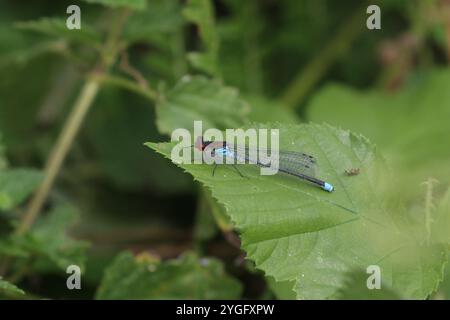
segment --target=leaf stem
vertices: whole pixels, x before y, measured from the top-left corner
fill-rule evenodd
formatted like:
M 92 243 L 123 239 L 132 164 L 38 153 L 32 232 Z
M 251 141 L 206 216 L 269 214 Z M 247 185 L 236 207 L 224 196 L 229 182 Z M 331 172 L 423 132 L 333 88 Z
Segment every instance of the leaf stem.
M 31 200 L 26 212 L 16 230 L 16 234 L 20 235 L 25 233 L 29 230 L 43 206 L 45 202 L 70 148 L 99 90 L 99 81 L 94 78 L 89 78 L 84 85 L 79 95 L 56 143 L 51 152 L 48 160 L 45 166 L 45 175 L 44 180 Z M 101 53 L 100 62 L 100 69 L 106 72 L 115 61 L 120 44 L 119 39 L 124 24 L 129 13 L 129 9 L 119 12 L 119 16 L 115 21 Z
M 158 94 L 156 91 L 148 87 L 144 87 L 135 82 L 119 76 L 115 76 L 107 74 L 95 74 L 91 76 L 103 84 L 115 85 L 136 93 L 145 97 L 149 100 L 153 102 L 157 101 Z
M 17 234 L 23 234 L 30 228 L 41 209 L 45 201 L 63 162 L 84 119 L 99 89 L 99 85 L 97 81 L 91 79 L 86 82 L 76 102 L 70 115 L 65 124 L 62 132 L 52 151 L 45 167 L 45 177 L 43 182 L 32 199 L 24 216 L 19 226 L 16 230 Z

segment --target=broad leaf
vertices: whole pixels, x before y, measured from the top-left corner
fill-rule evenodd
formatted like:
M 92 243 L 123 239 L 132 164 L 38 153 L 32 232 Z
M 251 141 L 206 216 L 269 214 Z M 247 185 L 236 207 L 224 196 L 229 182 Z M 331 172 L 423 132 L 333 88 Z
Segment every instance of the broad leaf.
M 443 266 L 447 258 L 447 247 L 439 245 L 425 245 L 423 240 L 410 233 L 408 229 L 392 218 L 403 215 L 402 211 L 395 208 L 388 208 L 384 200 L 385 176 L 390 172 L 372 144 L 361 136 L 325 125 L 294 125 L 270 124 L 257 126 L 257 128 L 280 128 L 280 149 L 306 152 L 316 157 L 318 163 L 317 176 L 335 186 L 334 193 L 328 193 L 301 180 L 280 174 L 275 176 L 260 176 L 258 169 L 250 165 L 244 165 L 241 172 L 250 179 L 242 178 L 229 167 L 217 168 L 215 177 L 211 175 L 211 167 L 205 164 L 197 165 L 182 164 L 181 167 L 210 189 L 214 197 L 224 204 L 242 239 L 242 246 L 249 258 L 255 261 L 257 267 L 277 281 L 295 281 L 294 289 L 298 298 L 331 298 L 344 282 L 346 272 L 357 269 L 365 269 L 370 265 L 379 265 L 382 270 L 383 281 L 397 291 L 404 293 L 406 297 L 425 298 L 434 290 L 442 277 Z M 169 157 L 174 143 L 149 144 L 148 146 Z M 351 168 L 360 168 L 360 175 L 348 176 L 344 172 Z
M 157 122 L 158 128 L 161 133 L 171 134 L 174 129 L 181 128 L 192 129 L 193 121 L 199 120 L 203 120 L 203 129 L 212 128 L 216 128 L 223 129 L 237 127 L 249 122 L 255 122 L 278 121 L 286 123 L 295 123 L 299 122 L 299 118 L 281 104 L 260 96 L 250 95 L 241 97 L 238 90 L 232 87 L 225 86 L 216 80 L 210 80 L 204 77 L 198 76 L 191 77 L 186 75 L 176 86 L 164 94 L 157 104 Z
M 294 290 L 295 285 L 295 281 L 286 281 L 278 282 L 273 279 L 273 277 L 266 277 L 266 279 L 268 286 L 273 293 L 276 297 L 277 299 L 284 300 L 295 300 L 297 295 L 295 291 Z
M 42 55 L 54 53 L 55 54 L 61 54 L 64 49 L 65 51 L 65 44 L 60 41 L 62 40 L 50 40 L 48 41 L 42 41 L 36 44 L 28 46 L 25 48 L 15 49 L 0 57 L 0 68 L 3 68 L 16 65 L 21 67 L 25 65 L 29 62 L 38 57 Z
M 391 289 L 382 283 L 381 284 L 380 288 L 373 288 L 369 289 L 367 282 L 370 275 L 359 270 L 355 270 L 348 273 L 344 283 L 343 287 L 339 289 L 335 297 L 336 299 L 345 300 L 397 300 L 401 299 L 400 295 L 399 295 Z
M 181 128 L 192 129 L 194 120 L 203 120 L 203 129 L 210 128 L 217 128 L 221 129 L 230 128 L 242 125 L 245 121 L 245 117 L 250 112 L 250 107 L 246 102 L 239 98 L 237 89 L 222 85 L 219 81 L 209 80 L 207 78 L 198 76 L 194 77 L 184 76 L 176 86 L 160 98 L 157 104 L 157 124 L 159 131 L 170 135 L 174 129 Z
M 217 62 L 215 58 L 212 54 L 206 53 L 194 52 L 190 52 L 192 53 L 188 53 L 187 57 L 189 61 L 194 67 L 207 73 L 213 75 L 217 75 L 218 73 L 217 66 Z
M 432 203 L 431 214 L 431 237 L 434 242 L 450 245 L 450 187 L 439 201 L 435 207 Z
M 71 41 L 88 44 L 100 44 L 100 37 L 88 24 L 84 22 L 81 29 L 75 29 L 71 30 L 67 28 L 65 19 L 59 18 L 41 18 L 38 20 L 18 22 L 14 25 L 20 29 L 32 31 L 55 37 L 61 38 L 66 40 Z
M 135 12 L 128 20 L 124 28 L 123 37 L 126 41 L 131 43 L 136 41 L 145 40 L 150 40 L 150 36 L 171 33 L 176 31 L 183 26 L 184 20 L 181 14 L 181 7 L 178 1 L 174 0 L 153 0 L 148 3 L 147 8 L 143 11 Z
M 192 254 L 186 254 L 177 259 L 161 262 L 149 256 L 142 256 L 135 257 L 129 252 L 124 252 L 118 256 L 107 269 L 96 295 L 96 299 L 235 299 L 239 298 L 241 291 L 240 283 L 227 275 L 220 261 L 212 258 L 199 258 Z
M 110 7 L 127 7 L 133 9 L 141 10 L 145 8 L 146 6 L 146 0 L 82 0 L 89 3 L 96 3 L 104 5 Z
M 43 177 L 42 173 L 38 171 L 30 169 L 10 169 L 8 170 L 0 170 L 0 210 L 4 210 L 4 211 L 12 209 L 18 205 L 28 197 L 39 185 Z
M 46 215 L 37 220 L 35 224 L 29 232 L 23 236 L 13 235 L 1 244 L 0 242 L 0 249 L 8 249 L 0 252 L 0 255 L 11 255 L 24 258 L 31 258 L 34 260 L 22 259 L 21 262 L 41 270 L 55 270 L 55 268 L 65 271 L 68 266 L 74 264 L 83 269 L 85 261 L 85 249 L 88 247 L 86 242 L 73 239 L 67 235 L 68 227 L 73 224 L 76 214 L 73 209 L 67 206 L 62 206 L 54 209 Z
M 16 294 L 23 295 L 24 293 L 24 291 L 12 284 L 7 281 L 3 280 L 1 276 L 0 279 L 0 296 L 5 295 L 3 294 L 10 295 L 8 294 L 18 295 Z
M 447 264 L 445 272 L 444 280 L 443 281 L 439 287 L 439 290 L 434 298 L 437 299 L 443 299 L 450 300 L 450 265 Z
M 300 119 L 296 114 L 281 103 L 265 98 L 261 96 L 253 95 L 247 95 L 243 98 L 251 105 L 251 111 L 248 117 L 251 122 L 262 122 L 262 123 L 270 121 L 271 122 L 294 123 L 298 123 Z
M 447 86 L 450 81 L 450 69 L 443 69 L 424 74 L 417 78 L 402 92 L 395 94 L 391 94 L 375 91 L 359 91 L 340 85 L 329 85 L 316 94 L 308 107 L 309 119 L 316 122 L 323 121 L 357 132 L 361 132 L 377 144 L 391 161 L 399 173 L 404 173 L 402 190 L 406 193 L 410 189 L 418 190 L 418 184 L 431 176 L 446 181 L 450 181 L 450 168 L 448 164 L 450 157 L 450 148 L 446 147 L 450 133 L 448 122 L 450 118 L 450 91 Z

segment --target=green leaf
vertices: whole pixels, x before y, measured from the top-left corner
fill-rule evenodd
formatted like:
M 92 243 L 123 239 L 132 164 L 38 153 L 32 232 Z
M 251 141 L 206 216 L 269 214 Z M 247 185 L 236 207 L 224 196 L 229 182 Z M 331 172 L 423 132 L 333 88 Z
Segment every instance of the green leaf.
M 431 237 L 434 242 L 450 245 L 450 188 L 449 188 L 437 205 L 432 211 L 431 224 Z
M 447 122 L 450 117 L 450 91 L 447 86 L 450 81 L 450 69 L 444 69 L 426 73 L 417 78 L 403 91 L 396 94 L 392 94 L 376 91 L 359 91 L 340 85 L 329 85 L 320 91 L 312 100 L 308 108 L 309 120 L 317 122 L 324 121 L 366 135 L 379 146 L 398 172 L 404 174 L 402 188 L 406 193 L 410 187 L 416 189 L 418 184 L 431 176 L 438 177 L 444 181 L 450 179 L 450 168 L 448 164 L 450 157 L 450 148 L 441 147 L 447 145 L 450 134 L 450 127 Z
M 266 277 L 266 280 L 268 285 L 271 290 L 275 295 L 277 299 L 284 300 L 295 300 L 296 298 L 296 294 L 294 290 L 295 282 L 296 281 L 286 281 L 278 282 L 273 279 L 273 277 L 268 276 L 270 277 Z
M 212 55 L 213 54 L 208 53 L 190 52 L 192 53 L 188 53 L 187 57 L 189 61 L 194 67 L 207 73 L 207 74 L 216 75 L 218 74 L 216 58 Z
M 42 41 L 36 44 L 28 46 L 25 48 L 15 49 L 0 57 L 0 68 L 4 68 L 13 65 L 23 66 L 27 63 L 33 59 L 45 54 L 49 54 L 52 53 L 56 54 L 60 54 L 66 50 L 66 44 L 59 40 L 52 40 L 50 41 Z
M 29 253 L 11 240 L 11 238 L 8 238 L 4 239 L 0 239 L 0 256 L 7 256 L 18 257 L 27 258 L 29 255 Z
M 431 220 L 431 226 L 430 230 L 431 234 L 430 239 L 432 242 L 439 243 L 449 246 L 450 242 L 450 237 L 449 233 L 450 227 L 450 187 L 439 200 L 435 205 L 433 199 L 430 199 L 431 208 L 429 208 L 430 212 Z M 450 266 L 447 262 L 446 268 L 444 274 L 444 278 L 441 284 L 437 293 L 434 297 L 436 299 L 450 299 Z M 430 197 L 433 197 L 433 195 L 430 191 Z
M 146 6 L 146 0 L 82 0 L 89 3 L 96 3 L 104 5 L 110 7 L 125 7 L 137 10 L 141 10 L 145 8 Z
M 183 26 L 184 21 L 181 12 L 181 7 L 178 1 L 172 0 L 153 0 L 148 3 L 147 8 L 143 11 L 135 12 L 127 22 L 123 32 L 123 38 L 130 43 L 142 40 L 150 40 L 150 36 L 171 33 L 175 32 Z
M 49 36 L 61 38 L 70 41 L 87 44 L 100 44 L 100 37 L 93 28 L 91 28 L 87 23 L 83 22 L 81 29 L 75 29 L 71 30 L 67 28 L 65 19 L 59 18 L 50 18 L 44 17 L 37 20 L 18 22 L 14 25 L 19 29 L 32 31 L 44 34 Z
M 210 191 L 205 189 L 204 188 L 203 193 L 209 205 L 211 212 L 211 213 L 215 220 L 216 225 L 219 227 L 222 232 L 229 232 L 233 230 L 233 225 L 229 218 L 223 205 L 214 201 Z
M 54 209 L 44 216 L 37 220 L 35 224 L 29 232 L 23 236 L 13 235 L 2 244 L 0 242 L 0 250 L 3 248 L 9 248 L 5 251 L 0 251 L 1 255 L 8 255 L 12 254 L 18 257 L 31 257 L 33 261 L 25 260 L 21 262 L 27 264 L 31 264 L 36 268 L 42 270 L 53 270 L 57 268 L 65 271 L 68 266 L 74 264 L 83 269 L 85 261 L 85 249 L 88 247 L 86 242 L 73 239 L 67 235 L 68 227 L 72 225 L 77 215 L 71 207 L 67 206 L 59 206 Z
M 359 270 L 355 270 L 347 274 L 343 287 L 339 289 L 336 295 L 335 299 L 346 300 L 398 300 L 402 298 L 399 295 L 391 289 L 382 283 L 380 289 L 369 289 L 367 285 L 367 280 L 370 275 Z
M 450 300 L 450 266 L 448 263 L 446 266 L 445 272 L 445 276 L 443 281 L 440 286 L 436 296 L 433 298 L 437 299 L 441 299 Z
M 14 208 L 26 199 L 38 186 L 42 182 L 43 175 L 41 172 L 31 169 L 10 169 L 8 170 L 0 170 L 0 210 L 10 210 Z
M 171 135 L 172 131 L 178 128 L 185 128 L 189 130 L 193 130 L 193 121 L 202 120 L 204 129 L 209 128 L 217 128 L 222 129 L 236 127 L 241 125 L 245 122 L 245 118 L 251 109 L 246 102 L 239 98 L 237 89 L 224 86 L 218 81 L 199 76 L 192 77 L 186 76 L 181 79 L 179 83 L 164 96 L 160 98 L 156 106 L 157 120 L 157 125 L 160 132 Z
M 297 115 L 290 109 L 281 103 L 265 98 L 261 96 L 253 95 L 247 95 L 243 98 L 251 105 L 251 111 L 248 117 L 252 122 L 260 122 L 262 123 L 270 121 L 271 122 L 294 123 L 298 123 L 299 119 Z
M 194 67 L 211 75 L 215 76 L 219 76 L 220 73 L 218 65 L 218 60 L 219 40 L 215 26 L 215 20 L 213 6 L 210 0 L 189 0 L 183 11 L 183 14 L 189 22 L 196 24 L 198 28 L 200 36 L 207 51 L 200 53 L 197 52 L 188 54 L 188 58 Z
M 7 294 L 7 295 L 11 294 L 15 295 L 17 294 L 24 295 L 25 293 L 25 292 L 16 286 L 2 279 L 2 277 L 0 277 L 0 295 L 3 294 Z
M 227 275 L 220 261 L 212 258 L 199 258 L 193 254 L 186 254 L 177 259 L 165 261 L 160 263 L 153 258 L 146 256 L 135 257 L 129 252 L 122 252 L 107 269 L 96 295 L 96 299 L 238 299 L 242 290 L 239 282 Z
M 393 216 L 402 214 L 402 210 L 387 207 L 383 190 L 387 175 L 392 178 L 384 162 L 373 146 L 364 137 L 326 125 L 306 125 L 267 124 L 253 126 L 257 128 L 278 128 L 280 132 L 280 150 L 303 151 L 316 157 L 318 165 L 317 176 L 335 186 L 334 193 L 327 193 L 300 180 L 280 174 L 275 176 L 261 176 L 257 168 L 245 164 L 240 171 L 250 179 L 242 179 L 230 168 L 217 168 L 215 177 L 211 177 L 211 167 L 205 164 L 191 165 L 184 163 L 181 167 L 210 189 L 214 197 L 224 205 L 241 236 L 242 248 L 261 270 L 278 281 L 294 281 L 297 298 L 318 299 L 332 297 L 344 282 L 346 272 L 356 269 L 365 269 L 370 265 L 380 265 L 384 282 L 395 290 L 413 298 L 425 298 L 434 291 L 442 278 L 443 266 L 447 258 L 447 247 L 440 245 L 424 245 L 424 239 L 416 239 L 414 233 L 409 233 L 407 228 L 394 221 Z M 147 143 L 149 147 L 169 157 L 174 143 Z M 350 168 L 360 168 L 360 175 L 347 176 L 344 171 Z

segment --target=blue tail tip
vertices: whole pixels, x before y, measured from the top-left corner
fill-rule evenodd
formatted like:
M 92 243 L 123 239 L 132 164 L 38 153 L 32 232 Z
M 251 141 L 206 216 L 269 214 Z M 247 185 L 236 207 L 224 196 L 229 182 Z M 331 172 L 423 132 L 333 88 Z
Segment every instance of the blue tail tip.
M 330 184 L 326 182 L 325 183 L 323 187 L 324 190 L 330 192 L 332 192 L 334 189 L 334 187 Z

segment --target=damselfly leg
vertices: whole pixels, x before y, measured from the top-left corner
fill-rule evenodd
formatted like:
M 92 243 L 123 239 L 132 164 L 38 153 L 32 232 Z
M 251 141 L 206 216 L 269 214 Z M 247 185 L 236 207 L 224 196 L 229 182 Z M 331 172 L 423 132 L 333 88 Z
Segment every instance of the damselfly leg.
M 244 176 L 240 171 L 235 164 L 232 164 L 233 167 L 238 173 L 242 178 L 247 178 L 248 180 L 248 177 Z
M 240 176 L 243 178 L 247 178 L 248 180 L 248 177 L 244 176 L 241 172 L 237 167 L 235 164 L 231 164 L 232 166 L 236 171 L 239 175 Z M 218 166 L 218 164 L 214 164 L 214 166 L 212 172 L 212 176 L 214 177 L 216 169 Z

